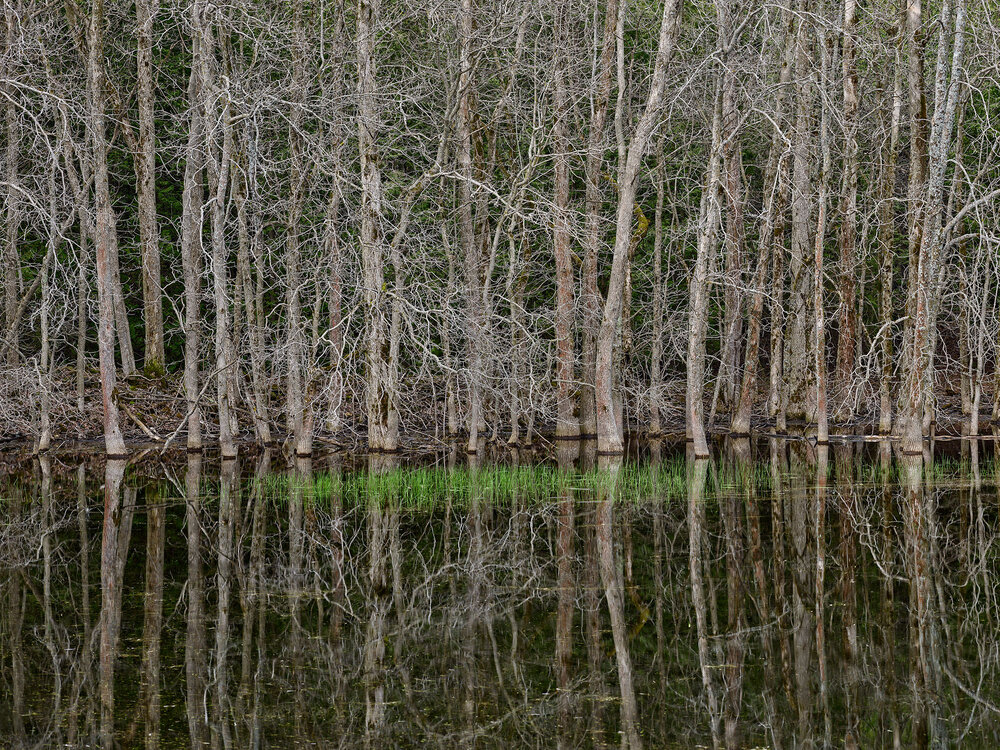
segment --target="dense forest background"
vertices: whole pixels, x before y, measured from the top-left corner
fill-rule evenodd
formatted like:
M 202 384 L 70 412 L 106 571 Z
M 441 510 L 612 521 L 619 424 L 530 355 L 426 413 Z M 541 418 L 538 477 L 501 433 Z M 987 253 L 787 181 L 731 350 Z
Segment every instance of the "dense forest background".
M 631 424 L 656 434 L 683 426 L 701 456 L 707 427 L 744 434 L 762 423 L 813 425 L 825 441 L 830 422 L 900 435 L 913 450 L 943 412 L 960 409 L 964 430 L 976 434 L 983 409 L 1000 417 L 997 348 L 1000 27 L 993 0 L 776 0 L 522 0 L 228 0 L 5 0 L 2 63 L 2 361 L 0 433 L 30 436 L 40 448 L 93 422 L 112 454 L 126 453 L 121 425 L 196 448 L 209 439 L 231 454 L 242 437 L 268 443 L 285 435 L 299 455 L 342 434 L 365 435 L 372 450 L 396 450 L 401 434 L 434 433 L 528 441 L 539 430 L 596 436 L 602 451 L 619 452 Z M 159 415 L 172 435 L 147 424 Z

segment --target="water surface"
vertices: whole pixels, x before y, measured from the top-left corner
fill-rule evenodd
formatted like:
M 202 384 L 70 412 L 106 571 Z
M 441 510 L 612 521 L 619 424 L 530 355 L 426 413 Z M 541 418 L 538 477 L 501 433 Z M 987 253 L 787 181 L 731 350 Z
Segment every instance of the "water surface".
M 625 463 L 595 457 L 591 447 L 565 443 L 549 462 L 524 464 L 506 455 L 497 463 L 453 453 L 425 466 L 399 466 L 391 457 L 351 460 L 336 455 L 289 464 L 279 456 L 257 455 L 226 463 L 192 456 L 184 463 L 110 463 L 94 468 L 46 457 L 0 480 L 0 746 L 7 747 L 725 747 L 995 747 L 1000 745 L 997 471 L 992 444 L 967 444 L 919 457 L 896 456 L 888 445 L 814 445 L 774 441 L 726 444 L 710 462 L 656 447 Z

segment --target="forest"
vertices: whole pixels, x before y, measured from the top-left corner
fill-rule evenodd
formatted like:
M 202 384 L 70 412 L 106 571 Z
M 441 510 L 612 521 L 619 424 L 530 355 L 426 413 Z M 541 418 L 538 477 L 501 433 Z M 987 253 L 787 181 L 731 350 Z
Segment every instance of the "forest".
M 997 297 L 1000 188 L 1000 18 L 993 0 L 519 0 L 4 0 L 0 194 L 2 217 L 0 435 L 46 449 L 63 439 L 100 436 L 108 456 L 126 456 L 131 437 L 234 455 L 240 442 L 283 443 L 298 456 L 352 438 L 375 452 L 395 452 L 412 435 L 454 436 L 474 452 L 483 438 L 523 445 L 538 435 L 596 438 L 600 453 L 621 453 L 628 434 L 686 433 L 696 456 L 706 456 L 711 433 L 806 432 L 824 444 L 833 432 L 892 435 L 914 454 L 940 423 L 969 436 L 1000 416 Z

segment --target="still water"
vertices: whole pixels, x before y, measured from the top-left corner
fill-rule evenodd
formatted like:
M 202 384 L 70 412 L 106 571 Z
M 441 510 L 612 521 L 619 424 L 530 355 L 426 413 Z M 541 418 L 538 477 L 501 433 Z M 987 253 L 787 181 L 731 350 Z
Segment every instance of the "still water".
M 721 445 L 714 459 L 696 462 L 656 445 L 624 463 L 596 457 L 590 447 L 564 443 L 547 462 L 492 461 L 451 453 L 422 466 L 331 456 L 289 464 L 279 455 L 250 455 L 231 463 L 190 456 L 185 463 L 79 465 L 52 457 L 25 463 L 0 481 L 0 747 L 538 747 L 984 747 L 1000 746 L 1000 612 L 997 489 L 1000 473 L 991 442 L 904 458 L 886 444 L 815 447 L 803 441 Z

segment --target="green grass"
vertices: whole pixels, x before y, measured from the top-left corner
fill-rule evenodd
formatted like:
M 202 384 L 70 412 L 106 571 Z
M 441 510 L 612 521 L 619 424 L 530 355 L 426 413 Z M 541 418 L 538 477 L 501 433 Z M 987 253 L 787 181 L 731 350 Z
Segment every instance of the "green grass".
M 681 457 L 658 465 L 626 464 L 614 471 L 599 469 L 584 472 L 563 470 L 551 465 L 517 466 L 496 465 L 478 469 L 425 467 L 395 469 L 384 473 L 318 473 L 306 476 L 293 473 L 268 475 L 254 480 L 254 488 L 268 501 L 284 504 L 293 492 L 300 493 L 305 502 L 322 506 L 337 503 L 344 507 L 364 506 L 372 503 L 416 510 L 431 509 L 446 503 L 461 507 L 475 501 L 498 507 L 547 503 L 569 493 L 577 500 L 586 501 L 609 497 L 619 503 L 665 502 L 686 499 L 689 467 Z M 770 488 L 770 476 L 766 466 L 749 467 L 738 472 L 724 464 L 712 464 L 707 495 L 740 491 L 752 486 L 762 492 Z

